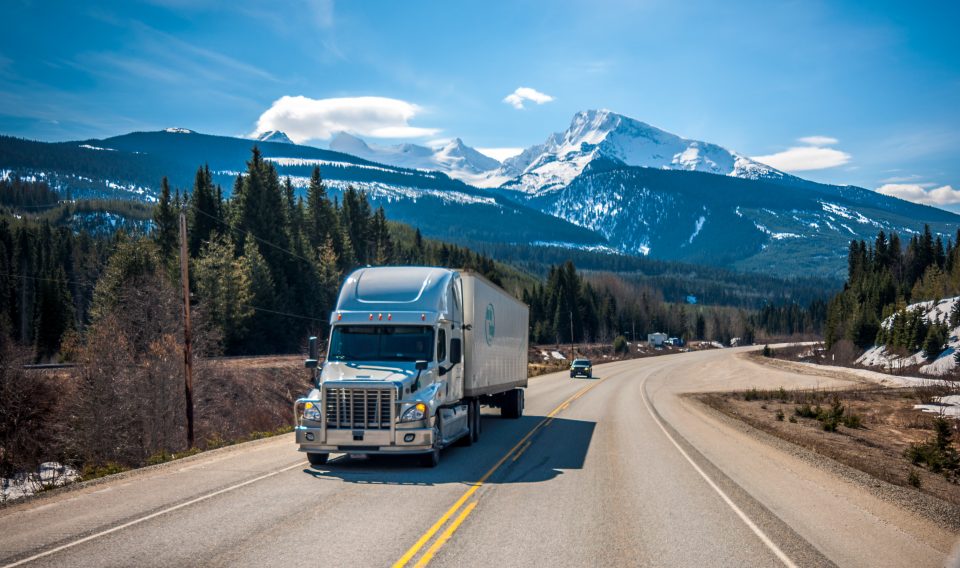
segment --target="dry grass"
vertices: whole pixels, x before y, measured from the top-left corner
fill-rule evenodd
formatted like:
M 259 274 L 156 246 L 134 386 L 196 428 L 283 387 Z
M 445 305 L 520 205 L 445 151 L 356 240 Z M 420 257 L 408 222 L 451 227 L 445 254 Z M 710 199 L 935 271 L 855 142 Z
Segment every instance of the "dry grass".
M 931 396 L 925 390 L 912 388 L 890 389 L 864 386 L 856 389 L 830 390 L 755 391 L 696 395 L 698 399 L 728 415 L 743 421 L 763 431 L 821 454 L 895 485 L 913 487 L 950 503 L 960 505 L 960 485 L 928 470 L 911 465 L 905 454 L 911 445 L 925 442 L 932 436 L 934 415 L 914 410 L 912 406 Z M 799 416 L 797 410 L 807 404 L 828 409 L 834 396 L 844 404 L 846 413 L 862 416 L 862 428 L 849 428 L 841 424 L 835 432 L 825 432 L 821 421 L 815 418 Z M 777 415 L 781 412 L 792 420 L 778 420 Z

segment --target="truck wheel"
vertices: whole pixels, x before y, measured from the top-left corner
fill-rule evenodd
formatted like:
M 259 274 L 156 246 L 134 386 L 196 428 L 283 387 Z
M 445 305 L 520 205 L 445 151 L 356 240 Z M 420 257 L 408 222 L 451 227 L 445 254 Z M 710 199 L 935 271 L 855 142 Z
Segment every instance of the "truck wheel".
M 423 454 L 420 459 L 422 467 L 432 468 L 436 467 L 440 461 L 440 454 L 443 437 L 439 413 L 437 414 L 436 421 L 436 436 L 432 451 L 426 454 Z
M 307 453 L 307 457 L 309 462 L 311 466 L 321 466 L 326 464 L 329 457 L 329 453 Z
M 512 389 L 512 390 L 502 394 L 503 398 L 501 408 L 501 417 L 515 419 L 521 417 L 523 408 L 523 391 L 520 389 Z
M 481 407 L 479 399 L 475 399 L 472 406 L 473 410 L 473 421 L 471 431 L 472 442 L 478 442 L 479 440 L 482 429 L 481 416 Z
M 475 440 L 475 415 L 474 400 L 467 401 L 467 421 L 468 431 L 457 441 L 458 445 L 465 447 L 471 446 Z

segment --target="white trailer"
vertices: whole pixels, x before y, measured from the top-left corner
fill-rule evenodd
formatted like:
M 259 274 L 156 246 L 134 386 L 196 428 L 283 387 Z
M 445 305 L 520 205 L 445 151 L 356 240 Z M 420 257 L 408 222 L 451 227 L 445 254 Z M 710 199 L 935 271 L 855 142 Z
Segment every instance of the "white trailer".
M 348 276 L 341 289 L 336 307 L 330 318 L 331 329 L 327 355 L 321 363 L 312 340 L 311 356 L 306 365 L 314 370 L 314 390 L 295 402 L 296 442 L 314 466 L 325 463 L 330 453 L 369 454 L 422 454 L 425 465 L 436 466 L 443 448 L 455 442 L 470 445 L 480 438 L 480 404 L 500 408 L 503 417 L 520 418 L 524 405 L 523 388 L 527 386 L 528 307 L 476 273 L 431 267 L 378 267 L 359 269 Z

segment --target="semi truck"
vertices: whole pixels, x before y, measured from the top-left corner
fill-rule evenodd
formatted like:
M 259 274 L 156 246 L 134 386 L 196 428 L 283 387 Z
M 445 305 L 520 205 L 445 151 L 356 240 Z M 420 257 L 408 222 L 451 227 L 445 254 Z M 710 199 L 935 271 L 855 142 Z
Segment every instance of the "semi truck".
M 330 317 L 330 329 L 326 355 L 320 360 L 316 338 L 311 338 L 306 367 L 312 369 L 314 389 L 294 403 L 295 441 L 313 466 L 324 465 L 332 452 L 354 455 L 385 454 L 417 454 L 425 467 L 437 467 L 443 449 L 455 443 L 470 445 L 478 441 L 481 433 L 481 405 L 499 409 L 502 417 L 515 419 L 522 416 L 527 375 L 529 313 L 526 305 L 475 272 L 436 267 L 369 267 L 356 270 L 345 279 Z

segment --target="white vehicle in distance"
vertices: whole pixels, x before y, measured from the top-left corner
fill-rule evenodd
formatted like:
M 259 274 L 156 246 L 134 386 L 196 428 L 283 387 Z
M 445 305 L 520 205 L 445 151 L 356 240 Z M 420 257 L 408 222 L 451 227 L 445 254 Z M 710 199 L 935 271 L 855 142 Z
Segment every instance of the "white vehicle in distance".
M 296 442 L 314 466 L 325 464 L 331 453 L 366 454 L 420 454 L 425 467 L 437 466 L 442 449 L 460 440 L 466 446 L 480 440 L 480 405 L 499 408 L 504 418 L 520 418 L 524 407 L 524 390 L 527 385 L 528 307 L 478 274 L 444 268 L 424 267 L 376 267 L 359 269 L 346 277 L 330 320 L 331 328 L 325 361 L 319 361 L 315 338 L 311 338 L 311 352 L 305 366 L 314 369 L 314 390 L 295 402 Z

